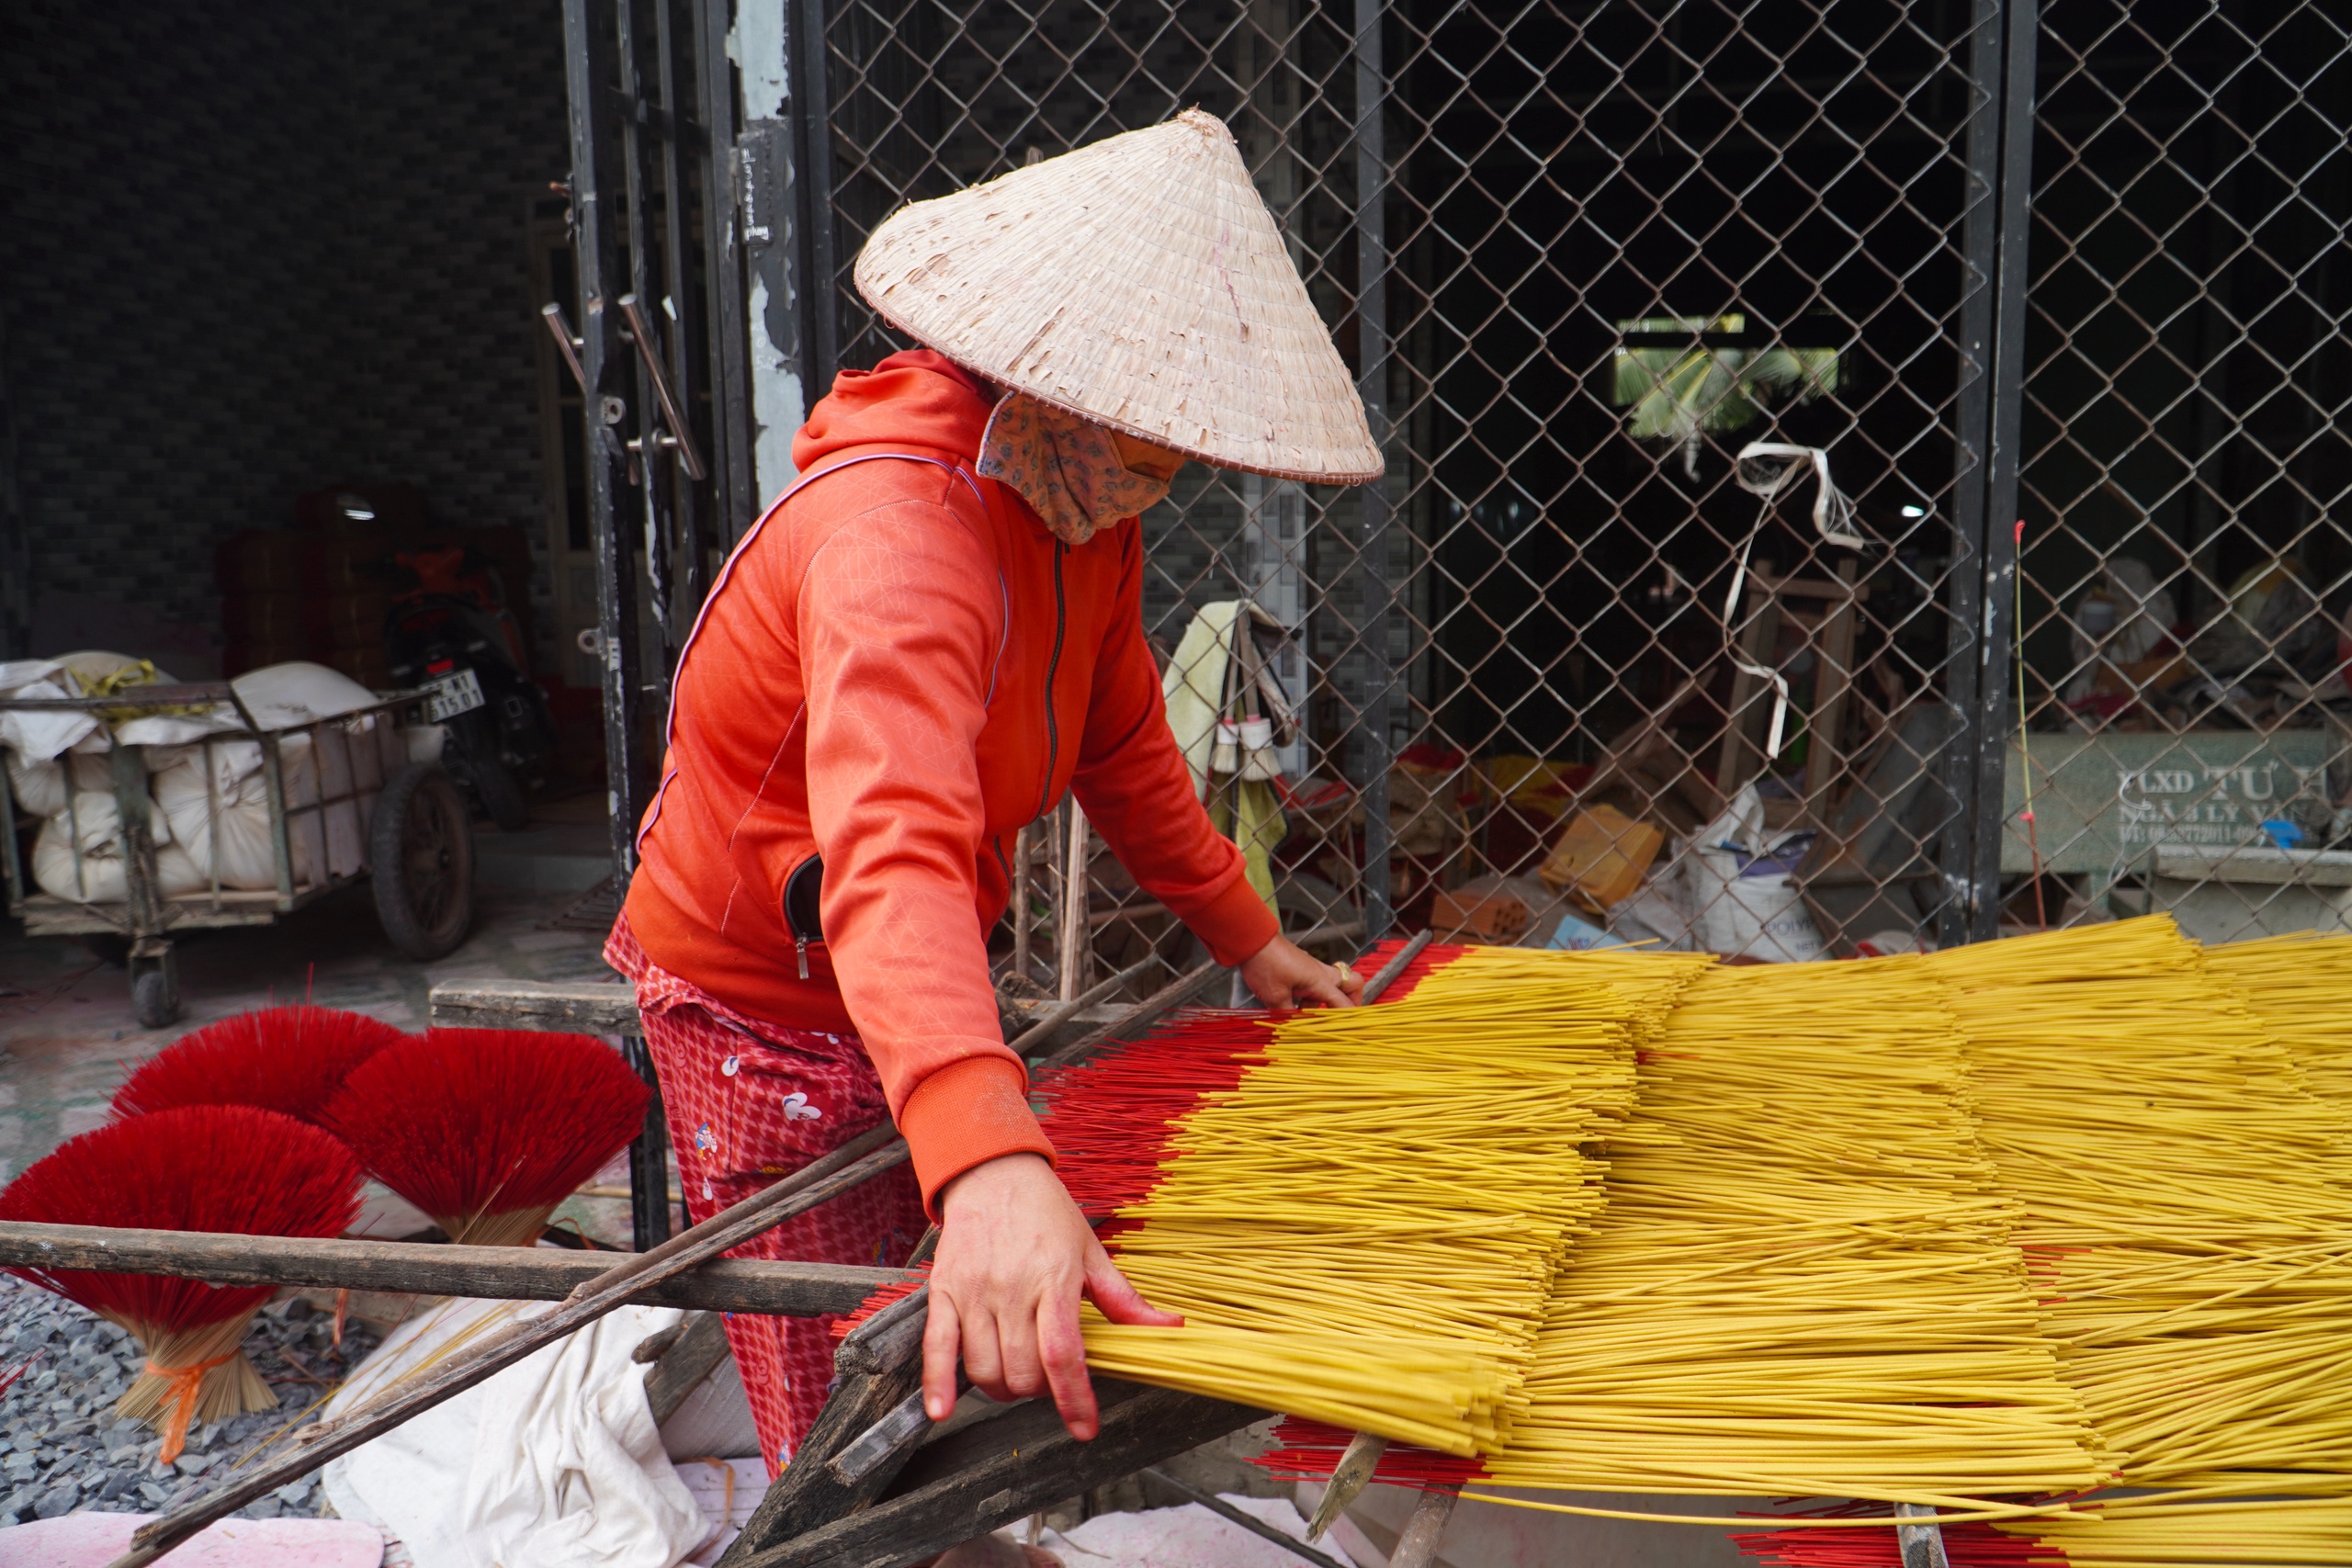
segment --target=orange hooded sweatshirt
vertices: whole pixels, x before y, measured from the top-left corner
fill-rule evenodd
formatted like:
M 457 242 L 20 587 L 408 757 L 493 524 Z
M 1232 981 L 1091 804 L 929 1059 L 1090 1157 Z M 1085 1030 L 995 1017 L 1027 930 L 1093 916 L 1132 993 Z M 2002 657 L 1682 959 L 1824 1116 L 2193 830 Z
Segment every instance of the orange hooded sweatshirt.
M 639 835 L 640 863 L 626 903 L 630 927 L 651 961 L 744 1014 L 791 1027 L 857 1033 L 876 1066 L 929 1203 L 955 1175 L 1001 1154 L 1052 1151 L 1027 1104 L 1025 1067 L 1001 1041 L 985 942 L 1008 899 L 1014 835 L 1072 789 L 1096 829 L 1141 885 L 1182 918 L 1225 964 L 1240 963 L 1277 934 L 1274 919 L 1247 884 L 1240 852 L 1211 829 L 1165 721 L 1159 675 L 1142 632 L 1140 525 L 1129 518 L 1074 548 L 1057 542 L 1018 493 L 972 469 L 991 405 L 978 382 L 935 352 L 894 354 L 870 372 L 844 371 L 794 440 L 802 480 L 743 539 L 711 593 L 679 665 L 662 783 Z M 821 940 L 802 947 L 784 903 L 821 874 Z

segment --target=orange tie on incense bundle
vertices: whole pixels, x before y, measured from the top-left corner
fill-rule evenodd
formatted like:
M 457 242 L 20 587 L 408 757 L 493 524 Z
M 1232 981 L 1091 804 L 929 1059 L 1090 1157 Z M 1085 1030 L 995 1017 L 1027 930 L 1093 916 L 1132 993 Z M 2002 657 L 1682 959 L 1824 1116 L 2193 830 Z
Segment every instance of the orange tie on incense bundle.
M 322 1123 L 348 1145 L 368 1174 L 418 1207 L 458 1244 L 517 1246 L 536 1245 L 556 1208 L 641 1130 L 650 1090 L 612 1048 L 590 1036 L 523 1031 L 438 1029 L 401 1040 L 356 1069 L 322 1114 Z
M 112 1122 L 64 1143 L 0 1191 L 0 1221 L 310 1237 L 337 1236 L 356 1216 L 362 1175 L 348 1151 L 328 1134 L 277 1112 L 236 1104 L 177 1107 Z M 116 1405 L 119 1416 L 146 1422 L 163 1434 L 162 1463 L 179 1457 L 189 1424 L 277 1408 L 277 1399 L 239 1348 L 254 1313 L 272 1294 L 272 1287 L 215 1287 L 198 1280 L 157 1276 L 25 1267 L 8 1271 L 79 1303 L 129 1332 L 147 1353 L 146 1368 Z

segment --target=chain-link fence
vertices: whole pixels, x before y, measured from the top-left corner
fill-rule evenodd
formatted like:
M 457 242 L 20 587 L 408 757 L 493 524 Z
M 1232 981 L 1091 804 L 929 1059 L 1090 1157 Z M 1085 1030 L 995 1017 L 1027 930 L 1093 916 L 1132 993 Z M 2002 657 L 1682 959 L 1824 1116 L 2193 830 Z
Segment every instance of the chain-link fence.
M 2352 203 L 2352 13 L 2323 5 L 2137 6 L 2091 0 L 2056 0 L 2042 14 L 2024 448 L 2025 732 L 2010 804 L 2019 811 L 2028 777 L 2036 792 L 2030 830 L 2014 817 L 2001 850 L 2013 917 L 2171 908 L 2192 932 L 2213 940 L 2342 923 L 2352 898 L 2352 855 L 2336 852 L 2352 772 L 2345 676 L 2352 590 L 2352 442 L 2344 421 L 2352 398 L 2351 274 L 2344 246 Z
M 899 347 L 847 286 L 857 245 L 888 211 L 1196 104 L 1227 120 L 1364 392 L 1391 470 L 1372 491 L 1329 490 L 1195 468 L 1148 519 L 1148 627 L 1234 728 L 1210 805 L 1258 853 L 1287 926 L 1339 941 L 1400 923 L 1532 942 L 1656 941 L 1776 958 L 1870 951 L 2228 897 L 2241 925 L 2324 907 L 2346 758 L 2332 714 L 2351 554 L 2329 515 L 2346 486 L 2343 238 L 2348 61 L 2342 23 L 2315 3 L 2233 9 L 2058 0 L 2040 20 L 2018 5 L 1830 0 L 1798 6 L 1466 4 L 1466 0 L 835 0 L 822 8 L 828 137 L 810 166 L 832 199 L 816 246 L 837 286 L 815 329 L 820 376 Z M 1092 974 L 1186 940 L 1064 813 L 1033 829 L 1031 889 L 1000 943 L 1006 966 L 1069 996 Z M 2009 573 L 2015 513 L 2026 513 L 2024 578 Z

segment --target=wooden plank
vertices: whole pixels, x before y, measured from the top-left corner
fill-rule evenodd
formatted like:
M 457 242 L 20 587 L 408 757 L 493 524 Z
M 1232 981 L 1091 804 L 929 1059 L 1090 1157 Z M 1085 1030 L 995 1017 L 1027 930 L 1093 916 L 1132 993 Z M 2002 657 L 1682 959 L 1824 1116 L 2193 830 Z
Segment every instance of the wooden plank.
M 689 1394 L 709 1376 L 730 1353 L 722 1317 L 715 1313 L 701 1313 L 689 1317 L 681 1325 L 679 1336 L 660 1354 L 645 1381 L 646 1398 L 657 1426 L 668 1420 Z
M 738 1542 L 782 1543 L 801 1538 L 866 1506 L 897 1477 L 898 1465 L 885 1462 L 846 1483 L 832 1472 L 828 1462 L 920 1387 L 922 1371 L 920 1354 L 902 1358 L 897 1364 L 875 1372 L 849 1372 L 839 1377 L 815 1424 L 794 1453 L 782 1477 L 764 1494 Z
M 1770 682 L 1736 664 L 1715 780 L 1717 794 L 1727 801 L 1749 776 L 1748 752 L 1761 758 L 1772 704 L 1765 696 L 1775 692 Z M 1778 637 L 1782 606 L 1770 585 L 1771 562 L 1758 562 L 1747 583 L 1737 638 L 1740 659 L 1753 669 L 1778 669 L 1773 657 Z
M 407 1243 L 356 1239 L 319 1239 L 0 1222 L 0 1265 L 169 1275 L 226 1284 L 281 1285 L 518 1300 L 558 1301 L 629 1256 L 609 1252 Z M 718 1259 L 628 1298 L 639 1303 L 800 1316 L 849 1312 L 876 1290 L 903 1277 L 900 1270 L 818 1263 Z
M 1812 715 L 1808 722 L 1805 805 L 1810 823 L 1818 829 L 1830 824 L 1830 796 L 1845 774 L 1842 732 L 1852 683 L 1858 596 L 1855 587 L 1856 563 L 1850 557 L 1839 564 L 1839 581 L 1846 590 L 1828 613 L 1816 649 L 1816 676 Z
M 551 1031 L 599 1034 L 641 1035 L 642 1027 L 632 987 L 626 981 L 537 981 L 492 977 L 447 980 L 433 986 L 430 995 L 431 1021 L 434 1026 Z
M 1267 1412 L 1213 1399 L 1103 1378 L 1094 1380 L 1103 1418 L 1099 1437 L 1084 1444 L 1069 1437 L 1050 1400 L 1029 1401 L 995 1420 L 957 1432 L 918 1451 L 891 1493 L 864 1509 L 762 1548 L 748 1529 L 719 1562 L 726 1568 L 899 1568 L 1265 1418 Z

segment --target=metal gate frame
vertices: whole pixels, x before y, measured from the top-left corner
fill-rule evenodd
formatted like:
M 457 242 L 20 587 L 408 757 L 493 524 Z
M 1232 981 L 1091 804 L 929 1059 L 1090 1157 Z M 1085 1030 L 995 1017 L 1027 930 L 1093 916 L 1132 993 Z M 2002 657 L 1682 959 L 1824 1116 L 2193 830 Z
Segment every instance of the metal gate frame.
M 677 635 L 717 558 L 780 483 L 761 457 L 844 361 L 869 357 L 874 340 L 844 319 L 842 192 L 870 174 L 845 129 L 858 114 L 913 112 L 837 53 L 839 34 L 876 0 L 566 0 L 574 120 L 574 210 L 581 241 L 580 360 L 603 423 L 591 447 L 590 513 L 598 561 L 616 882 L 624 887 L 652 758 L 650 716 L 662 707 Z M 1928 36 L 1967 95 L 1947 162 L 1961 168 L 1965 189 L 1946 230 L 1962 280 L 1944 331 L 1960 371 L 1957 391 L 1923 390 L 1953 449 L 1951 479 L 1928 523 L 1949 526 L 1949 567 L 1920 581 L 1945 624 L 1940 665 L 1911 661 L 1953 707 L 1953 728 L 1926 762 L 1950 804 L 1921 904 L 1939 943 L 1984 940 L 2001 928 L 2002 841 L 2016 830 L 2004 774 L 2021 721 L 2047 716 L 2043 701 L 2018 714 L 2018 646 L 2048 619 L 2016 620 L 2025 593 L 2057 592 L 2019 579 L 2021 422 L 2030 404 L 2029 246 L 2039 123 L 2035 97 L 2046 0 L 1955 0 Z M 1300 111 L 1271 131 L 1275 158 L 1313 169 L 1340 240 L 1303 260 L 1318 298 L 1351 333 L 1365 411 L 1396 472 L 1426 478 L 1429 391 L 1399 393 L 1418 375 L 1405 339 L 1426 327 L 1431 307 L 1413 258 L 1430 223 L 1402 170 L 1430 137 L 1425 66 L 1442 26 L 1543 14 L 1582 28 L 1612 9 L 1501 8 L 1449 0 L 1055 0 L 1143 61 L 1178 15 L 1231 29 L 1278 13 L 1328 34 L 1315 69 L 1281 60 L 1326 127 L 1320 151 L 1290 142 Z M 1347 558 L 1322 586 L 1351 688 L 1326 761 L 1352 791 L 1352 827 L 1334 841 L 1356 881 L 1361 931 L 1377 936 L 1397 919 L 1389 891 L 1414 852 L 1392 840 L 1390 787 L 1401 717 L 1429 704 L 1414 671 L 1437 653 L 1426 602 L 1437 572 L 1424 483 L 1419 492 L 1373 486 L 1345 507 L 1313 500 L 1310 528 Z M 707 498 L 687 485 L 632 487 L 635 449 L 666 435 L 642 363 L 632 376 L 613 311 L 622 253 L 633 257 L 625 285 L 650 298 L 649 257 L 684 284 L 668 347 L 671 372 L 715 471 Z M 1066 812 L 1029 837 L 1041 885 L 1057 888 L 1091 863 Z M 925 26 L 1037 34 L 1053 5 L 1018 12 L 933 6 Z M 652 233 L 640 204 L 654 190 L 685 190 L 700 203 L 699 253 L 682 235 L 686 200 Z M 1652 12 L 1617 6 L 1692 60 L 1678 28 L 1689 6 Z M 1094 98 L 1089 138 L 1123 124 L 1101 82 L 1058 81 Z M 639 513 L 668 574 L 631 567 Z M 681 112 L 687 93 L 671 37 L 692 41 L 694 118 Z M 1217 555 L 1216 570 L 1246 584 L 1254 567 Z M 700 287 L 702 341 L 683 328 Z M 1253 113 L 1262 83 L 1236 86 Z M 707 419 L 690 393 L 708 387 Z

